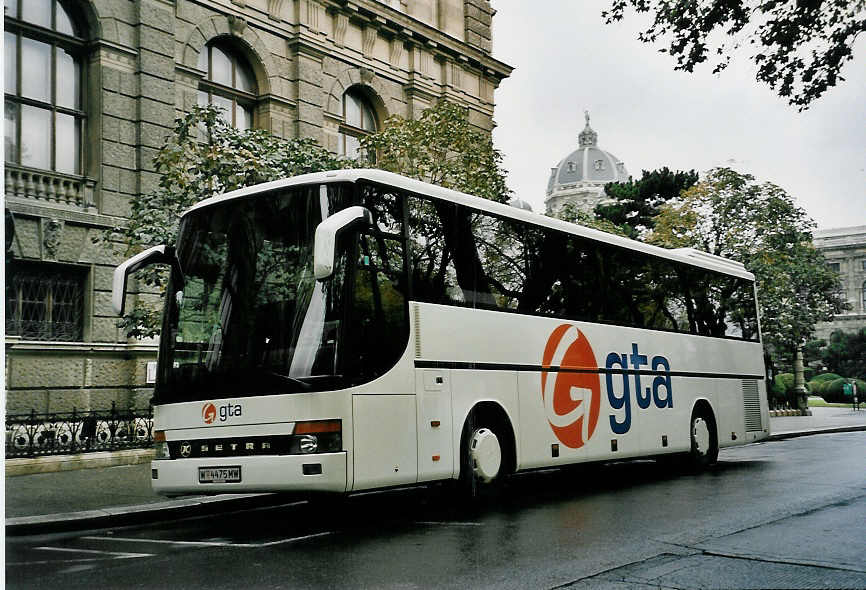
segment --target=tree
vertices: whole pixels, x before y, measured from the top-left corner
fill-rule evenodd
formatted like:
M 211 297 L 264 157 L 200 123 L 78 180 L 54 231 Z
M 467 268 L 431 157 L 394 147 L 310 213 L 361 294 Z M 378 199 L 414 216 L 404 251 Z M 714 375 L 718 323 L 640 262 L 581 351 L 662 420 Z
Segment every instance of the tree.
M 632 236 L 629 232 L 629 226 L 625 225 L 618 225 L 608 219 L 601 217 L 596 213 L 589 213 L 578 208 L 573 203 L 566 203 L 558 212 L 555 216 L 559 219 L 613 234 L 631 238 Z
M 505 204 L 511 193 L 506 184 L 506 173 L 502 166 L 502 154 L 493 147 L 491 135 L 472 126 L 465 108 L 455 104 L 443 101 L 423 111 L 419 119 L 407 119 L 395 114 L 386 120 L 383 130 L 360 139 L 361 146 L 375 167 L 434 184 Z
M 828 342 L 823 343 L 819 351 L 820 358 L 829 371 L 847 377 L 866 380 L 866 327 L 853 332 L 845 332 L 838 330 L 832 332 Z M 861 397 L 866 396 L 866 392 L 861 392 Z
M 659 214 L 661 205 L 680 196 L 681 192 L 689 188 L 698 181 L 698 174 L 693 170 L 687 172 L 679 171 L 674 172 L 665 167 L 658 170 L 648 171 L 643 169 L 641 180 L 630 179 L 624 183 L 617 182 L 605 184 L 605 194 L 615 202 L 597 205 L 594 212 L 597 218 L 603 219 L 622 229 L 625 235 L 633 239 L 642 239 L 653 227 L 655 217 Z
M 678 201 L 663 207 L 648 241 L 666 247 L 690 247 L 742 262 L 756 277 L 764 343 L 772 351 L 796 354 L 813 333 L 817 322 L 828 320 L 847 307 L 840 295 L 838 275 L 827 266 L 822 255 L 811 243 L 811 232 L 815 224 L 783 189 L 771 183 L 758 184 L 752 176 L 726 168 L 711 170 L 703 181 L 686 190 Z
M 727 67 L 735 50 L 745 44 L 758 50 L 750 57 L 757 67 L 756 80 L 767 84 L 790 104 L 804 110 L 827 90 L 845 79 L 840 74 L 842 68 L 853 56 L 853 47 L 858 34 L 866 30 L 866 0 L 694 0 L 687 2 L 679 0 L 612 0 L 610 9 L 601 13 L 607 24 L 622 20 L 629 7 L 639 13 L 651 13 L 653 24 L 637 36 L 644 43 L 654 43 L 664 38 L 670 38 L 669 46 L 659 51 L 669 53 L 677 59 L 676 70 L 692 72 L 697 65 L 705 62 L 713 55 L 718 57 L 712 73 L 718 73 Z
M 239 130 L 226 123 L 217 107 L 197 107 L 176 121 L 174 132 L 155 156 L 154 164 L 161 178 L 155 192 L 133 196 L 130 216 L 126 225 L 112 229 L 104 240 L 111 247 L 119 246 L 127 256 L 153 245 L 174 243 L 181 213 L 205 198 L 242 187 L 311 172 L 364 165 L 370 162 L 341 159 L 321 147 L 312 139 L 283 139 L 262 130 Z M 361 140 L 362 147 L 372 158 L 374 166 L 500 202 L 506 202 L 510 193 L 506 185 L 501 154 L 493 148 L 491 136 L 472 127 L 465 109 L 451 103 L 440 103 L 423 112 L 419 120 L 407 120 L 395 115 L 386 121 L 384 129 Z M 130 337 L 150 337 L 158 335 L 159 309 L 139 301 L 120 323 Z M 137 272 L 138 279 L 154 289 L 160 289 L 165 281 L 165 270 L 154 267 Z M 455 248 L 462 272 L 471 272 L 479 261 L 460 259 L 469 249 Z M 444 226 L 469 222 L 464 219 L 453 219 L 444 212 Z
M 440 186 L 506 204 L 511 193 L 506 184 L 501 153 L 493 147 L 491 136 L 472 126 L 466 108 L 444 101 L 424 110 L 418 119 L 406 119 L 398 115 L 389 116 L 380 132 L 360 138 L 361 149 L 376 167 Z M 429 238 L 423 243 L 415 243 L 410 250 L 413 282 L 419 290 L 452 280 L 474 296 L 479 304 L 494 305 L 494 291 L 507 292 L 508 288 L 501 284 L 495 286 L 493 276 L 521 274 L 520 265 L 505 245 L 510 237 L 506 228 L 504 233 L 483 231 L 484 217 L 441 201 L 433 201 L 410 208 L 410 224 L 425 229 L 419 233 Z
M 263 130 L 239 130 L 227 123 L 216 106 L 209 105 L 204 107 L 195 106 L 189 113 L 176 120 L 174 131 L 154 158 L 155 169 L 160 175 L 158 187 L 152 193 L 139 193 L 132 198 L 130 215 L 125 225 L 114 228 L 108 232 L 103 241 L 108 248 L 120 248 L 125 256 L 129 256 L 150 246 L 175 243 L 180 215 L 189 207 L 206 198 L 242 187 L 311 172 L 354 166 L 355 162 L 338 158 L 309 139 L 283 139 Z M 119 322 L 130 337 L 152 337 L 158 335 L 159 309 L 140 301 Z M 157 266 L 138 271 L 137 278 L 154 289 L 161 289 L 165 281 L 165 270 Z

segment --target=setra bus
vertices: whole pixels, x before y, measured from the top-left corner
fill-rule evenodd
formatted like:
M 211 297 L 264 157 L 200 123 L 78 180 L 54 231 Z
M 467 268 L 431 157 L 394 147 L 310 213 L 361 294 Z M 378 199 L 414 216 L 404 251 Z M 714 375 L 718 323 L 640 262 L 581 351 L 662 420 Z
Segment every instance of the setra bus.
M 122 315 L 128 274 L 150 263 L 170 264 L 154 397 L 156 455 L 152 471 L 153 490 L 168 495 L 255 491 L 348 492 L 442 480 L 458 479 L 472 495 L 518 471 L 577 463 L 682 453 L 699 466 L 715 462 L 720 447 L 750 443 L 769 436 L 769 418 L 754 278 L 740 263 L 688 249 L 667 250 L 378 170 L 358 169 L 309 174 L 241 189 L 199 202 L 182 216 L 176 245 L 155 246 L 122 263 L 114 272 L 113 306 Z

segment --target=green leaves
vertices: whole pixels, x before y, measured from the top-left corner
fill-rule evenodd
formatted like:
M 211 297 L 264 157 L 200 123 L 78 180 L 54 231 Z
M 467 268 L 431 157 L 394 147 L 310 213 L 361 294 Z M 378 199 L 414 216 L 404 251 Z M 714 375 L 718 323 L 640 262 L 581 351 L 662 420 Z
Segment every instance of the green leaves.
M 283 139 L 262 130 L 238 130 L 225 121 L 216 107 L 209 105 L 204 107 L 194 106 L 191 112 L 176 121 L 174 133 L 153 159 L 155 168 L 160 175 L 158 188 L 153 193 L 134 197 L 131 202 L 131 214 L 127 226 L 116 230 L 115 237 L 127 245 L 128 254 L 152 245 L 174 242 L 180 214 L 199 201 L 228 191 L 269 181 L 317 171 L 348 167 L 355 163 L 339 159 L 319 146 L 311 139 Z
M 501 153 L 493 147 L 490 135 L 471 125 L 466 108 L 447 102 L 440 102 L 424 111 L 417 120 L 408 119 L 395 115 L 387 118 L 383 131 L 361 138 L 360 143 L 369 160 L 375 167 L 484 198 L 505 203 L 511 193 L 506 184 Z
M 847 306 L 839 294 L 839 276 L 827 267 L 822 255 L 812 246 L 811 235 L 814 223 L 783 189 L 771 183 L 758 184 L 751 175 L 739 173 L 728 168 L 710 170 L 705 179 L 684 192 L 680 199 L 663 207 L 648 241 L 665 247 L 691 247 L 742 262 L 756 277 L 764 341 L 778 351 L 792 350 L 811 336 L 817 322 L 829 320 Z
M 615 202 L 596 205 L 595 215 L 621 228 L 625 235 L 633 239 L 642 239 L 654 225 L 654 217 L 658 215 L 663 204 L 680 196 L 681 192 L 689 188 L 698 181 L 698 174 L 693 170 L 688 172 L 678 171 L 674 172 L 665 167 L 661 169 L 651 171 L 643 170 L 641 179 L 636 181 L 632 179 L 624 183 L 608 183 L 605 187 L 605 194 Z
M 767 84 L 792 105 L 804 110 L 827 90 L 843 79 L 840 75 L 841 68 L 853 57 L 853 46 L 858 35 L 866 30 L 866 0 L 779 1 L 747 2 L 743 0 L 613 0 L 610 9 L 601 14 L 608 24 L 622 20 L 627 9 L 631 8 L 639 13 L 651 13 L 655 16 L 652 25 L 637 36 L 644 43 L 655 43 L 664 38 L 669 47 L 660 49 L 677 59 L 676 70 L 692 72 L 695 66 L 709 60 L 711 55 L 718 56 L 712 73 L 719 72 L 727 67 L 734 52 L 744 43 L 757 49 L 751 58 L 757 67 L 756 80 Z
M 204 107 L 195 106 L 190 113 L 176 120 L 174 132 L 154 158 L 154 166 L 160 176 L 157 189 L 148 194 L 138 194 L 132 198 L 129 218 L 125 226 L 115 228 L 102 238 L 106 248 L 116 248 L 119 244 L 125 257 L 151 246 L 175 243 L 180 216 L 185 210 L 203 199 L 243 187 L 306 173 L 355 166 L 355 162 L 338 158 L 308 138 L 298 139 L 283 139 L 262 130 L 238 130 L 225 121 L 216 107 L 209 105 Z M 151 337 L 158 334 L 159 312 L 138 306 L 119 323 L 131 338 Z M 138 273 L 136 278 L 148 285 L 162 288 L 168 276 L 163 269 L 152 267 Z
M 107 248 L 121 247 L 124 256 L 129 256 L 150 246 L 175 243 L 180 215 L 197 202 L 221 193 L 265 182 L 323 170 L 356 167 L 364 163 L 336 157 L 311 139 L 283 139 L 262 130 L 238 130 L 225 121 L 216 106 L 195 106 L 190 113 L 176 120 L 174 133 L 156 155 L 153 165 L 160 176 L 156 191 L 132 197 L 129 220 L 124 226 L 115 228 L 104 236 L 103 243 Z M 389 117 L 382 131 L 361 139 L 361 144 L 374 166 L 484 198 L 506 203 L 511 192 L 506 186 L 501 154 L 493 148 L 490 135 L 471 125 L 465 108 L 443 101 L 424 111 L 418 120 L 407 120 L 397 116 Z M 158 333 L 159 312 L 138 304 L 119 324 L 130 337 L 153 337 Z M 138 272 L 137 279 L 148 285 L 162 288 L 167 278 L 165 269 L 151 268 Z
M 866 328 L 862 328 L 856 331 L 846 333 L 838 330 L 831 333 L 828 342 L 819 341 L 821 345 L 818 351 L 821 360 L 830 371 L 849 377 L 855 377 L 866 381 Z M 866 398 L 866 388 L 858 387 L 860 399 Z
M 566 203 L 557 214 L 556 217 L 568 222 L 577 224 L 624 237 L 632 237 L 628 231 L 628 226 L 617 225 L 609 220 L 588 212 L 578 209 L 573 203 Z

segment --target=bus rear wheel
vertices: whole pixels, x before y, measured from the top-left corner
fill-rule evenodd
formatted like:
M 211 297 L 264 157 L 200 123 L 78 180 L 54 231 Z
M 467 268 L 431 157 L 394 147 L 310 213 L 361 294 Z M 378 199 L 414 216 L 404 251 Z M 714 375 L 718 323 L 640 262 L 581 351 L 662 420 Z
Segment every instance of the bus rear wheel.
M 705 409 L 696 409 L 692 414 L 690 429 L 691 449 L 689 455 L 689 462 L 693 468 L 702 469 L 717 462 L 719 449 L 715 423 L 711 414 Z

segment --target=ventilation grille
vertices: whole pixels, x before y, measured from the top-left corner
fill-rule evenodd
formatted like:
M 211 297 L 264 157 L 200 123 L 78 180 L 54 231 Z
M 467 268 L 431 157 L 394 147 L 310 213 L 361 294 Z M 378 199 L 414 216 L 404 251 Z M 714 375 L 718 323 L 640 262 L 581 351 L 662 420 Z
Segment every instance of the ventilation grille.
M 420 322 L 420 313 L 419 306 L 416 304 L 413 305 L 413 310 L 415 334 L 415 357 L 420 359 L 421 355 L 421 345 Z
M 763 430 L 760 398 L 757 380 L 743 380 L 742 384 L 745 421 L 745 427 L 747 432 L 759 431 Z

